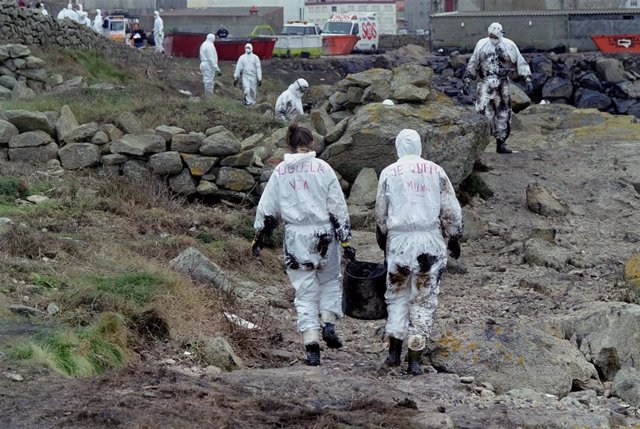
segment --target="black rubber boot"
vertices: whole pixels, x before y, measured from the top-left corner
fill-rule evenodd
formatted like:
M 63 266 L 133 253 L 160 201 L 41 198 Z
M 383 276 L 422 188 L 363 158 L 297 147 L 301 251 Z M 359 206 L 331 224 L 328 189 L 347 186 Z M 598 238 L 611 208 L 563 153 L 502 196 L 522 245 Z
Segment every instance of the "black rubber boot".
M 393 337 L 389 337 L 389 354 L 385 361 L 385 365 L 392 367 L 396 367 L 400 366 L 401 362 L 401 354 L 402 352 L 403 340 L 398 339 Z
M 506 141 L 504 140 L 497 139 L 496 141 L 497 145 L 496 152 L 502 154 L 511 154 L 513 151 L 506 146 Z
M 313 366 L 320 366 L 320 347 L 318 343 L 313 343 L 305 346 L 307 356 L 305 361 L 306 365 Z
M 419 375 L 423 373 L 421 365 L 421 361 L 422 351 L 420 350 L 418 351 L 409 349 L 407 357 L 408 363 L 407 373 L 414 376 Z
M 326 323 L 322 329 L 322 338 L 326 343 L 328 347 L 334 349 L 340 349 L 343 345 L 335 330 L 335 325 L 330 323 Z

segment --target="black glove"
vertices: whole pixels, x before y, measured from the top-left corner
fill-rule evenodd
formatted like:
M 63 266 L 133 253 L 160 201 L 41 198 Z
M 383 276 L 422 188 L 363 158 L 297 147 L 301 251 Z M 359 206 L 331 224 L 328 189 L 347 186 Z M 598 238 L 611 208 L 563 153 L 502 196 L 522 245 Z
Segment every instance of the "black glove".
M 252 243 L 251 251 L 252 251 L 253 256 L 258 257 L 260 256 L 261 250 L 261 249 L 258 242 L 255 239 Z
M 262 83 L 262 80 L 258 80 L 257 85 L 260 87 Z
M 343 248 L 343 257 L 350 260 L 351 261 L 355 261 L 356 257 L 356 252 L 355 248 L 352 247 L 349 242 L 345 242 L 341 244 Z
M 376 237 L 377 243 L 380 249 L 384 251 L 386 251 L 387 238 L 387 234 L 382 232 L 379 226 L 376 226 Z
M 470 95 L 470 83 L 467 81 L 466 80 L 463 84 L 461 92 L 465 95 Z
M 236 87 L 238 83 L 239 80 L 238 79 L 234 79 L 233 82 L 233 86 Z
M 530 96 L 533 91 L 533 86 L 532 82 L 530 78 L 527 78 L 525 82 L 525 92 Z
M 303 108 L 303 112 L 309 114 L 313 106 L 313 104 L 312 102 L 308 102 L 304 104 Z
M 454 257 L 452 258 L 457 259 L 459 258 L 461 253 L 461 249 L 459 241 L 457 238 L 452 238 L 450 239 L 449 239 L 447 247 L 449 251 L 449 256 Z

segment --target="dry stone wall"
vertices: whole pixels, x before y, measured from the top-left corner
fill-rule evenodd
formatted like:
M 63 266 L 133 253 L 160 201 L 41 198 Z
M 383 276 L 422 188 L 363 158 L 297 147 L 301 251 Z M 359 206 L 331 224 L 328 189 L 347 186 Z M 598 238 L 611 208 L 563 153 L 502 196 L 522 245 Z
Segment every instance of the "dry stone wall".
M 15 0 L 0 0 L 0 42 L 11 44 L 23 44 L 29 46 L 56 46 L 61 48 L 99 52 L 117 62 L 134 62 L 141 66 L 161 65 L 167 60 L 165 56 L 133 49 L 125 45 L 95 34 L 90 28 L 67 19 L 60 24 L 52 14 L 46 16 L 33 9 L 17 7 Z

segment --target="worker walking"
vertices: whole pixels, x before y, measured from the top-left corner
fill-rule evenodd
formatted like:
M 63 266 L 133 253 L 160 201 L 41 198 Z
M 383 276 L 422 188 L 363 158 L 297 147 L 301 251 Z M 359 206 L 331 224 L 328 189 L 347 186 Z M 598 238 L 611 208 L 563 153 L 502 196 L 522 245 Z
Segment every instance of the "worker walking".
M 200 68 L 203 78 L 205 96 L 213 95 L 215 79 L 216 74 L 221 72 L 218 66 L 218 58 L 216 49 L 214 44 L 215 38 L 214 34 L 211 33 L 207 35 L 206 39 L 202 44 L 199 51 L 200 61 Z
M 463 230 L 461 209 L 453 188 L 445 172 L 440 166 L 421 157 L 422 145 L 420 136 L 415 130 L 405 129 L 400 131 L 395 140 L 398 161 L 386 167 L 380 174 L 375 208 L 378 244 L 386 253 L 387 274 L 385 299 L 388 313 L 386 333 L 389 338 L 389 354 L 384 364 L 394 367 L 400 366 L 403 343 L 406 337 L 408 348 L 408 374 L 421 375 L 421 356 L 431 332 L 438 303 L 439 283 L 447 262 L 447 247 L 451 252 L 451 256 L 457 259 L 460 254 L 459 240 Z
M 262 85 L 262 76 L 261 65 L 259 57 L 253 53 L 253 47 L 251 43 L 247 43 L 245 46 L 245 54 L 241 55 L 238 61 L 235 69 L 233 85 L 236 86 L 241 76 L 242 77 L 243 99 L 243 105 L 255 105 L 257 98 L 257 87 Z
M 489 122 L 492 135 L 496 138 L 496 152 L 504 154 L 513 153 L 506 145 L 506 141 L 510 134 L 511 111 L 508 76 L 512 67 L 516 67 L 518 75 L 525 80 L 526 92 L 530 94 L 532 90 L 531 71 L 526 61 L 522 56 L 516 44 L 503 36 L 503 27 L 497 22 L 491 24 L 488 28 L 488 37 L 478 40 L 463 77 L 464 82 L 462 92 L 468 95 L 470 91 L 470 80 L 478 79 L 477 92 L 476 111 L 484 115 Z
M 265 238 L 271 234 L 281 220 L 284 224 L 284 242 L 283 247 L 288 276 L 295 290 L 295 305 L 297 313 L 297 330 L 302 333 L 307 357 L 306 364 L 313 366 L 320 365 L 320 334 L 329 348 L 341 348 L 342 343 L 335 330 L 336 321 L 342 317 L 341 247 L 344 258 L 355 259 L 355 250 L 350 244 L 351 233 L 349 216 L 345 199 L 335 172 L 326 162 L 315 157 L 313 136 L 308 128 L 292 123 L 287 130 L 286 140 L 291 153 L 285 154 L 284 159 L 273 171 L 258 204 L 254 226 L 256 234 L 252 247 L 253 254 L 258 257 Z
M 164 42 L 164 28 L 163 21 L 158 11 L 154 11 L 154 24 L 153 29 L 155 48 L 155 52 L 160 53 L 164 53 L 163 40 Z
M 304 113 L 304 108 L 302 102 L 302 97 L 309 89 L 309 84 L 305 79 L 299 78 L 293 83 L 280 95 L 276 101 L 275 108 L 275 117 L 283 121 L 292 121 L 296 116 Z

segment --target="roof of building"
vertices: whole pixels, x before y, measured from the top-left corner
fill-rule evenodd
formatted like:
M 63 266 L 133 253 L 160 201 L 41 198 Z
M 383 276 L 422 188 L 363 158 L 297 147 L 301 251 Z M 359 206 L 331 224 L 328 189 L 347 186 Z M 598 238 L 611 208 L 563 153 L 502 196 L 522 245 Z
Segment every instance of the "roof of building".
M 557 16 L 580 15 L 610 15 L 614 14 L 619 15 L 640 15 L 640 9 L 586 9 L 584 10 L 537 10 L 515 11 L 493 11 L 471 12 L 448 12 L 432 14 L 431 17 L 443 18 L 446 17 L 485 17 L 489 16 L 494 17 L 525 16 Z
M 328 4 L 335 5 L 361 4 L 394 4 L 395 6 L 396 0 L 325 0 L 305 0 L 305 6 L 328 5 Z

